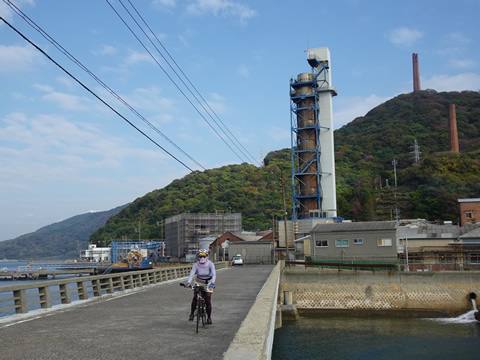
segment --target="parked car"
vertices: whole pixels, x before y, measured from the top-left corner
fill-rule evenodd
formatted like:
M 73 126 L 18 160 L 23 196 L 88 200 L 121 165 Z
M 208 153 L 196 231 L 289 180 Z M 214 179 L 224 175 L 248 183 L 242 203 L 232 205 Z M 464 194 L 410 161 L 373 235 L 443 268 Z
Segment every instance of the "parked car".
M 233 257 L 231 261 L 231 265 L 234 266 L 236 265 L 243 266 L 243 260 L 241 255 L 239 254 L 238 254 L 234 256 Z

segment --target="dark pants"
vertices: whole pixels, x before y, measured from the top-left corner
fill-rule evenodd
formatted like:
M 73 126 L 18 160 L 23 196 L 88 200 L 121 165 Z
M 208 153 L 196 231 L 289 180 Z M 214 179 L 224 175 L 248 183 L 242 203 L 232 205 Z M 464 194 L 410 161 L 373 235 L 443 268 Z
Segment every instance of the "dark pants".
M 207 316 L 210 318 L 211 316 L 212 307 L 211 302 L 211 292 L 204 292 L 204 295 L 206 307 Z M 194 294 L 191 306 L 191 314 L 193 315 L 197 306 L 197 296 L 198 290 L 194 290 Z

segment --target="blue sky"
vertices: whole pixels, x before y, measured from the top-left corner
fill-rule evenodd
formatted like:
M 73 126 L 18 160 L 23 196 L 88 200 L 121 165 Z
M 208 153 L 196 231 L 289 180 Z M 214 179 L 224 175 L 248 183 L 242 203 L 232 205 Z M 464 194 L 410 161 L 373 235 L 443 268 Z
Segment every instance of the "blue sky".
M 196 170 L 210 169 L 229 164 L 248 162 L 258 165 L 269 151 L 290 147 L 290 120 L 289 79 L 310 70 L 306 60 L 306 48 L 329 47 L 331 54 L 332 85 L 339 91 L 333 102 L 335 128 L 339 128 L 390 98 L 412 90 L 412 53 L 419 53 L 421 87 L 443 91 L 480 90 L 479 0 L 370 1 L 352 0 L 325 2 L 316 1 L 240 0 L 132 0 L 112 1 L 11 0 L 13 4 L 121 98 L 122 103 L 11 10 L 4 0 L 0 0 L 0 15 L 86 86 L 185 165 L 177 161 L 137 131 L 7 26 L 0 21 L 0 77 L 1 91 L 0 126 L 0 240 L 10 239 L 72 216 L 92 211 L 107 210 L 132 201 Z M 135 16 L 135 8 L 156 36 L 149 37 L 173 67 L 177 63 L 205 101 L 202 108 L 131 19 L 122 4 Z M 118 17 L 112 7 L 118 12 L 154 56 L 154 60 Z M 164 47 L 176 63 L 165 54 Z

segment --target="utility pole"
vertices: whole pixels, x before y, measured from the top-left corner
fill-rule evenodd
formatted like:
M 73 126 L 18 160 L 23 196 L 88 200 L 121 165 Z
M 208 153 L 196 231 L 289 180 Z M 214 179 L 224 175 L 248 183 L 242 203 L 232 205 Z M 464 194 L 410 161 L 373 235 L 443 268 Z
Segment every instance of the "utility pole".
M 138 232 L 138 238 L 140 242 L 141 236 L 141 223 L 139 223 L 139 227 L 137 228 L 135 228 L 135 232 Z
M 281 174 L 282 186 L 282 196 L 283 200 L 284 220 L 284 229 L 285 233 L 286 251 L 286 255 L 288 258 L 288 250 L 289 252 L 288 243 L 287 224 L 287 218 L 286 201 L 285 190 L 284 179 L 283 170 Z
M 394 192 L 395 200 L 395 217 L 397 221 L 399 220 L 398 207 L 397 197 L 396 192 L 397 183 L 396 166 L 398 163 L 396 159 L 395 161 L 395 157 L 392 162 L 394 169 L 394 178 L 395 194 Z
M 272 261 L 272 265 L 276 264 L 275 263 L 275 227 L 275 215 L 272 215 L 272 227 L 273 231 L 272 232 L 272 245 L 271 243 L 272 251 L 271 255 Z
M 396 159 L 394 158 L 392 162 L 394 170 L 394 186 L 397 187 L 397 179 L 396 170 L 396 166 L 398 163 Z

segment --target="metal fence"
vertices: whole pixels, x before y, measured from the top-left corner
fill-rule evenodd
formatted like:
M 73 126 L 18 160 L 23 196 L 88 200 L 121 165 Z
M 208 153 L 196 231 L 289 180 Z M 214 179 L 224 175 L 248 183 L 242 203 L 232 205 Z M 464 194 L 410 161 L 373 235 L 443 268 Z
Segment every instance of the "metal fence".
M 296 256 L 296 261 L 316 262 L 320 262 L 325 264 L 329 263 L 346 264 L 367 264 L 383 263 L 390 264 L 395 263 L 399 271 L 480 271 L 480 251 L 459 251 L 453 252 L 432 251 L 428 252 L 412 252 L 407 255 L 404 253 L 398 254 L 397 258 L 390 257 L 362 256 L 305 256 Z

